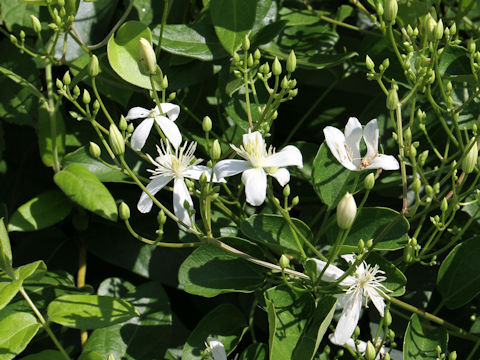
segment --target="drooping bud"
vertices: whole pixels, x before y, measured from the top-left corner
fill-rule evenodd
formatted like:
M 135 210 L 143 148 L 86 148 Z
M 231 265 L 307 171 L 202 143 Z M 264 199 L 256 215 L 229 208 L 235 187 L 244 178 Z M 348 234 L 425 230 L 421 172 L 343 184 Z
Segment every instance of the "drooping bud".
M 369 71 L 374 71 L 375 65 L 372 59 L 367 55 L 366 56 L 366 66 Z
M 282 269 L 286 268 L 288 267 L 290 263 L 289 259 L 286 255 L 282 254 L 279 260 L 279 264 Z
M 114 153 L 117 155 L 123 155 L 125 151 L 125 142 L 123 137 L 119 130 L 115 124 L 111 124 L 109 128 L 109 138 L 110 144 Z
M 89 151 L 90 155 L 94 158 L 99 158 L 101 154 L 101 150 L 99 146 L 95 143 L 94 142 L 90 142 L 89 145 Z
M 376 356 L 376 352 L 375 348 L 371 342 L 369 340 L 366 345 L 365 358 L 367 360 L 375 360 Z M 387 1 L 388 3 L 388 0 Z
M 282 67 L 277 57 L 275 57 L 275 58 L 272 65 L 272 71 L 273 75 L 278 76 L 282 73 Z
M 124 220 L 128 220 L 130 217 L 130 209 L 128 205 L 124 202 L 122 201 L 119 206 L 118 214 L 119 214 L 120 219 Z
M 203 119 L 202 126 L 203 131 L 206 132 L 210 132 L 212 128 L 212 122 L 210 117 L 209 116 L 205 116 Z
M 364 186 L 366 190 L 370 190 L 374 187 L 375 183 L 375 177 L 373 173 L 369 173 L 371 174 L 368 174 L 364 181 Z
M 386 104 L 387 109 L 391 110 L 395 110 L 396 109 L 399 102 L 396 86 L 394 83 L 388 93 L 387 97 Z
M 42 29 L 41 24 L 39 20 L 34 14 L 30 15 L 31 20 L 33 29 L 36 34 L 40 33 Z
M 340 228 L 345 230 L 350 228 L 352 225 L 356 216 L 357 208 L 355 200 L 352 194 L 347 192 L 337 205 L 337 223 Z
M 463 171 L 467 174 L 472 173 L 475 168 L 477 164 L 478 156 L 478 146 L 476 140 L 467 155 L 463 158 L 461 165 Z
M 250 48 L 250 41 L 248 37 L 248 35 L 245 35 L 242 41 L 242 45 L 243 49 L 248 51 Z
M 395 20 L 397 16 L 398 9 L 398 5 L 397 0 L 385 0 L 384 3 L 384 12 L 383 16 L 384 20 L 388 23 L 395 23 Z
M 211 156 L 212 160 L 217 161 L 221 156 L 221 148 L 218 139 L 215 139 L 212 145 Z
M 90 58 L 90 59 L 87 70 L 90 77 L 96 77 L 99 73 L 99 64 L 98 59 L 96 55 L 92 55 Z
M 292 49 L 287 59 L 286 66 L 286 68 L 287 72 L 292 73 L 295 71 L 296 67 L 296 56 L 293 50 Z
M 140 50 L 140 61 L 143 65 L 146 72 L 150 74 L 155 74 L 156 72 L 156 67 L 157 65 L 155 53 L 149 41 L 144 38 L 140 38 L 139 42 L 140 44 L 139 48 Z
M 128 124 L 126 120 L 123 115 L 121 115 L 119 123 L 119 128 L 121 131 L 125 131 L 127 129 L 128 125 Z

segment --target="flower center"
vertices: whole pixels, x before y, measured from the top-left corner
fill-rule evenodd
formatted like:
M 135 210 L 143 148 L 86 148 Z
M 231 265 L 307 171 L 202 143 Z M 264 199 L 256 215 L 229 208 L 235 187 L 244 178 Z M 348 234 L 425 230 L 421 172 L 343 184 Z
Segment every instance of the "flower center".
M 152 163 L 157 167 L 153 170 L 148 170 L 153 174 L 151 178 L 158 176 L 167 176 L 175 178 L 183 178 L 186 170 L 191 166 L 193 166 L 201 162 L 201 159 L 195 161 L 194 153 L 197 145 L 196 141 L 189 144 L 186 142 L 173 153 L 168 142 L 165 144 L 162 140 L 161 147 L 157 146 L 157 150 L 160 155 L 154 160 L 148 155 L 147 155 Z
M 160 113 L 158 109 L 156 108 L 154 108 L 150 110 L 149 115 L 148 117 L 150 118 L 154 118 L 160 115 Z
M 241 157 L 250 162 L 251 166 L 254 168 L 263 168 L 266 159 L 268 155 L 266 150 L 266 146 L 260 134 L 258 133 L 255 135 L 249 136 L 248 138 L 244 138 L 243 144 L 238 148 L 232 144 L 231 146 L 237 153 Z M 271 152 L 272 147 L 268 152 Z

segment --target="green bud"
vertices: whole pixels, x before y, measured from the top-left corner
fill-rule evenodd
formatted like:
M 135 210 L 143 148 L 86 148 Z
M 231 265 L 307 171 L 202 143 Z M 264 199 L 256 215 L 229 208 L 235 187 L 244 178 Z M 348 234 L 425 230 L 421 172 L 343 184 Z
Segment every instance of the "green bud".
M 130 209 L 128 205 L 124 202 L 122 201 L 119 206 L 118 214 L 119 214 L 120 219 L 124 220 L 128 220 L 130 217 Z
M 202 126 L 203 131 L 206 132 L 210 132 L 212 128 L 212 122 L 210 117 L 209 116 L 205 116 L 203 119 Z
M 430 151 L 426 150 L 420 154 L 419 159 L 418 161 L 420 166 L 423 166 L 425 163 L 428 157 L 429 152 Z
M 155 53 L 152 46 L 148 40 L 144 38 L 140 38 L 139 43 L 140 43 L 139 47 L 140 55 L 140 62 L 143 66 L 146 72 L 152 75 L 156 73 L 157 63 Z
M 453 23 L 451 27 L 450 28 L 450 33 L 452 36 L 456 34 L 456 23 Z
M 371 173 L 367 175 L 367 176 L 364 180 L 364 186 L 366 190 L 370 190 L 374 187 L 375 183 L 375 177 L 373 173 Z
M 407 244 L 404 249 L 403 256 L 403 260 L 406 264 L 410 264 L 414 262 L 415 260 L 415 250 L 412 246 L 411 244 Z
M 80 95 L 80 88 L 76 85 L 73 90 L 72 94 L 75 99 L 79 97 L 78 96 Z
M 57 78 L 56 81 L 56 86 L 60 89 L 64 88 L 63 87 L 63 82 L 61 80 Z
M 126 120 L 123 115 L 121 115 L 119 123 L 119 128 L 121 131 L 125 131 L 127 129 L 128 125 L 128 124 Z
M 367 240 L 366 244 L 366 248 L 370 249 L 370 247 L 371 249 L 373 245 L 373 241 L 374 240 L 371 239 Z
M 90 77 L 96 77 L 99 73 L 99 64 L 98 59 L 96 55 L 92 55 L 90 58 L 90 59 L 87 70 Z
M 211 156 L 212 160 L 217 161 L 221 156 L 221 148 L 218 139 L 215 139 L 212 145 Z
M 440 206 L 440 209 L 443 213 L 447 211 L 448 207 L 448 203 L 446 198 L 443 198 Z
M 299 196 L 296 196 L 292 199 L 291 204 L 293 206 L 294 206 L 298 205 L 299 201 Z
M 157 221 L 161 227 L 162 226 L 165 224 L 165 223 L 167 219 L 165 212 L 162 210 L 160 210 L 157 217 Z
M 10 34 L 9 38 L 12 44 L 14 44 L 14 45 L 18 43 L 18 41 L 16 37 L 12 34 Z
M 296 84 L 297 86 L 297 82 L 296 79 L 291 79 L 293 80 L 289 80 L 288 84 L 288 88 L 292 89 L 295 88 Z
M 390 326 L 392 322 L 392 317 L 390 311 L 386 310 L 388 311 L 385 311 L 384 316 L 384 322 L 386 326 Z
M 408 24 L 406 30 L 407 34 L 409 37 L 413 37 L 414 35 L 414 31 L 410 24 Z
M 240 55 L 239 57 L 238 53 L 234 53 L 233 56 L 233 61 L 236 65 L 237 64 L 240 62 Z
M 433 17 L 432 17 L 430 13 L 426 13 L 428 14 L 425 17 L 425 30 L 427 38 L 427 39 L 432 40 L 436 39 L 435 38 L 435 29 L 437 24 Z
M 113 354 L 109 354 L 107 360 L 116 360 Z
M 474 170 L 478 160 L 478 148 L 477 141 L 475 141 L 472 147 L 466 156 L 463 157 L 462 162 L 462 170 L 467 174 L 469 174 Z
M 409 126 L 404 132 L 404 139 L 407 144 L 411 143 L 412 138 L 412 134 L 411 129 Z
M 434 35 L 436 40 L 441 40 L 443 36 L 444 32 L 444 28 L 442 19 L 440 19 L 437 23 L 434 31 Z
M 67 70 L 64 75 L 62 80 L 65 85 L 70 85 L 71 81 L 71 79 L 69 71 Z
M 367 55 L 366 56 L 366 66 L 369 71 L 374 71 L 375 65 L 372 59 Z
M 168 81 L 167 75 L 164 75 L 162 79 L 161 84 L 162 89 L 167 89 L 169 84 Z
M 254 60 L 252 54 L 249 54 L 248 58 L 247 59 L 247 65 L 248 67 L 252 67 L 254 64 Z
M 434 191 L 432 186 L 428 184 L 428 185 L 425 186 L 425 190 L 427 194 L 428 195 L 432 195 Z
M 207 174 L 204 170 L 204 173 L 203 171 L 200 177 L 199 180 L 200 185 L 203 187 L 208 183 L 208 179 Z
M 101 150 L 99 146 L 95 143 L 94 142 L 90 142 L 89 145 L 89 151 L 90 155 L 94 158 L 99 158 L 101 154 Z
M 360 239 L 357 244 L 357 248 L 360 254 L 361 253 L 364 251 L 365 247 L 365 243 L 363 239 Z
M 418 193 L 420 189 L 421 185 L 421 182 L 419 178 L 418 177 L 414 179 L 412 184 L 412 188 L 414 192 Z
M 286 268 L 288 267 L 290 263 L 289 259 L 286 255 L 282 254 L 279 260 L 279 264 L 282 269 Z
M 384 358 L 383 356 L 383 360 L 391 360 L 391 357 L 389 353 L 385 353 Z
M 253 55 L 253 56 L 255 60 L 259 60 L 261 57 L 261 53 L 259 49 L 256 49 Z
M 371 342 L 369 341 L 367 341 L 365 356 L 365 359 L 368 360 L 375 360 L 376 356 L 376 352 L 375 348 Z M 388 0 L 387 1 L 388 3 Z
M 82 101 L 84 102 L 82 103 L 89 104 L 91 102 L 91 98 L 89 93 L 88 90 L 84 89 Z
M 397 0 L 385 0 L 384 3 L 384 12 L 383 16 L 384 20 L 388 23 L 395 23 L 395 20 L 397 16 L 398 9 L 398 5 Z
M 260 68 L 261 73 L 265 74 L 265 75 L 269 73 L 270 71 L 270 67 L 268 63 L 269 62 L 267 62 L 263 64 Z
M 283 89 L 287 89 L 289 86 L 289 79 L 288 81 L 287 76 L 284 76 L 284 77 L 281 82 L 281 88 Z
M 359 326 L 356 326 L 354 331 L 353 335 L 358 338 L 358 336 L 360 336 L 361 331 Z
M 283 190 L 283 194 L 286 198 L 287 197 L 290 195 L 290 190 L 291 192 L 290 187 L 288 183 L 284 188 Z
M 282 73 L 282 67 L 277 57 L 275 57 L 275 58 L 272 65 L 272 71 L 273 75 L 278 76 Z
M 376 9 L 376 10 L 378 16 L 382 16 L 384 14 L 384 10 L 383 6 L 381 2 L 378 2 Z
M 242 45 L 243 49 L 248 51 L 250 48 L 250 41 L 248 37 L 248 35 L 245 35 L 242 41 Z
M 25 34 L 24 30 L 21 30 L 19 34 L 21 41 L 23 42 L 26 36 L 26 32 Z
M 446 85 L 446 89 L 449 93 L 450 92 L 453 90 L 453 86 L 451 81 L 448 81 Z
M 174 100 L 176 97 L 176 92 L 172 92 L 172 94 L 171 92 L 168 98 L 168 102 L 169 100 L 170 102 Z
M 129 133 L 133 133 L 134 129 L 134 127 L 133 123 L 129 123 L 127 127 L 127 132 Z
M 337 357 L 339 358 L 343 357 L 345 352 L 344 351 L 343 349 L 339 349 L 337 352 Z
M 476 51 L 476 45 L 474 40 L 473 39 L 469 39 L 471 40 L 468 40 L 467 47 L 468 51 L 472 54 Z
M 125 151 L 125 142 L 123 137 L 119 130 L 115 124 L 111 124 L 109 128 L 109 139 L 112 150 L 113 150 L 114 154 L 119 155 L 123 155 Z
M 289 91 L 289 97 L 293 98 L 294 97 L 298 95 L 298 88 L 296 88 Z
M 296 67 L 296 56 L 293 50 L 292 49 L 287 59 L 286 65 L 286 69 L 288 73 L 292 73 L 295 71 Z
M 42 29 L 41 24 L 39 20 L 36 16 L 32 14 L 30 17 L 32 24 L 33 29 L 37 34 L 41 32 Z
M 412 144 L 409 149 L 409 153 L 411 157 L 415 158 L 417 155 L 417 150 L 415 146 L 412 145 L 414 144 Z
M 390 329 L 388 331 L 388 337 L 393 341 L 395 337 L 395 334 L 394 330 Z
M 352 225 L 356 216 L 357 211 L 357 207 L 353 195 L 347 192 L 337 205 L 337 223 L 340 229 L 344 230 L 349 229 Z
M 100 104 L 98 100 L 96 99 L 93 104 L 93 109 L 94 111 L 98 111 L 100 107 Z
M 391 88 L 389 91 L 387 96 L 386 105 L 387 109 L 391 110 L 395 110 L 397 108 L 399 101 L 397 92 L 395 84 L 394 86 L 393 84 Z
M 449 360 L 455 360 L 457 359 L 457 355 L 456 351 L 454 351 L 450 353 L 448 359 Z

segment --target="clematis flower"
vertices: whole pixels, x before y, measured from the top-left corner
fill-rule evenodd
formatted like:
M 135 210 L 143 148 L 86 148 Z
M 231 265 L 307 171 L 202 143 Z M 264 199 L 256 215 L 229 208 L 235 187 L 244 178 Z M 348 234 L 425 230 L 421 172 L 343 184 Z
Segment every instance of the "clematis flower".
M 346 293 L 340 296 L 339 303 L 343 308 L 342 313 L 336 327 L 332 342 L 339 344 L 345 344 L 351 337 L 359 320 L 363 299 L 366 305 L 370 298 L 377 309 L 381 317 L 383 317 L 385 304 L 383 296 L 387 296 L 386 293 L 391 291 L 381 284 L 386 278 L 383 271 L 379 269 L 378 265 L 371 266 L 363 262 L 356 268 L 354 276 L 349 275 L 339 283 L 339 285 L 348 287 Z M 345 272 L 334 265 L 329 265 L 326 269 L 322 276 L 322 280 L 332 282 L 340 278 Z M 320 274 L 327 264 L 324 260 L 312 259 L 316 262 L 318 274 Z M 354 263 L 355 259 L 355 255 L 344 255 L 342 256 L 348 263 Z
M 213 358 L 213 360 L 227 360 L 227 357 L 224 346 L 221 341 L 215 338 L 211 337 L 210 336 L 207 340 L 209 349 L 210 348 Z
M 174 212 L 180 221 L 189 226 L 193 225 L 192 224 L 187 210 L 184 206 L 185 200 L 193 209 L 193 202 L 184 180 L 186 178 L 190 178 L 198 180 L 204 172 L 210 177 L 212 169 L 205 166 L 197 165 L 203 160 L 199 159 L 195 160 L 194 153 L 196 149 L 197 143 L 192 141 L 188 146 L 187 141 L 173 153 L 168 142 L 165 144 L 162 140 L 161 147 L 157 146 L 159 156 L 154 159 L 148 154 L 147 155 L 150 160 L 157 168 L 153 170 L 147 169 L 153 175 L 150 177 L 151 181 L 146 188 L 153 196 L 172 180 L 174 181 L 173 190 L 173 204 Z M 143 192 L 137 205 L 138 210 L 143 213 L 147 213 L 151 210 L 153 203 L 152 199 L 144 192 Z M 215 177 L 212 181 L 217 181 Z
M 140 107 L 134 107 L 130 109 L 125 119 L 130 120 L 141 118 L 145 119 L 137 126 L 131 137 L 131 144 L 133 149 L 137 150 L 141 150 L 145 144 L 145 143 L 155 121 L 158 124 L 164 134 L 171 144 L 176 148 L 180 146 L 182 139 L 181 134 L 177 126 L 174 122 L 178 117 L 180 110 L 179 106 L 171 103 L 161 103 L 160 105 L 163 113 L 167 116 L 161 115 L 158 106 L 150 110 Z
M 356 117 L 350 117 L 345 128 L 345 134 L 335 127 L 329 126 L 325 127 L 323 131 L 324 133 L 326 142 L 330 150 L 337 160 L 345 167 L 350 170 L 357 171 L 367 169 L 376 169 L 381 168 L 385 170 L 395 170 L 399 169 L 399 164 L 394 156 L 381 154 L 378 153 L 378 143 L 379 131 L 377 121 L 378 120 L 374 119 L 367 123 L 364 129 Z M 363 137 L 368 151 L 365 156 L 361 158 L 360 151 L 360 142 Z
M 245 160 L 231 159 L 219 161 L 215 166 L 214 171 L 218 179 L 231 176 L 242 173 L 242 181 L 245 185 L 246 201 L 253 206 L 259 206 L 264 202 L 266 195 L 267 181 L 266 174 L 273 176 L 281 186 L 285 186 L 290 180 L 290 174 L 288 170 L 282 167 L 291 166 L 303 167 L 302 156 L 298 148 L 291 145 L 287 146 L 277 153 L 275 153 L 275 149 L 271 147 L 267 150 L 265 142 L 261 134 L 257 131 L 243 134 L 243 144 L 239 148 L 233 145 L 230 145 L 235 152 Z

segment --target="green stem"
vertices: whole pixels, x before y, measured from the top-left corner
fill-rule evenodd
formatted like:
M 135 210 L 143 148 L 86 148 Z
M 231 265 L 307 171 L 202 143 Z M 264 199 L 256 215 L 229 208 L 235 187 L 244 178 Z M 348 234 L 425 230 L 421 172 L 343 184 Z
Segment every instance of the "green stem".
M 159 55 L 161 51 L 161 45 L 163 37 L 164 30 L 168 13 L 169 2 L 168 0 L 164 0 L 164 7 L 162 15 L 161 26 L 158 42 L 155 51 L 156 58 L 158 59 Z
M 254 128 L 253 127 L 253 122 L 251 112 L 250 104 L 249 91 L 248 70 L 248 51 L 244 49 L 244 60 L 243 77 L 245 93 L 246 108 L 247 116 L 249 124 L 250 129 Z
M 404 214 L 408 213 L 407 196 L 407 182 L 406 167 L 404 159 L 404 151 L 403 134 L 403 130 L 401 110 L 401 106 L 400 102 L 397 106 L 396 110 L 397 130 L 400 162 L 402 183 L 402 191 L 403 195 L 402 212 Z M 391 113 L 393 118 L 393 111 L 392 113 Z
M 107 118 L 109 120 L 110 124 L 114 124 L 114 122 L 108 111 L 105 106 L 101 98 L 97 89 L 96 84 L 95 77 L 93 77 L 92 80 L 92 88 L 94 92 L 96 98 L 99 102 L 101 108 L 103 112 Z
M 60 171 L 60 164 L 58 154 L 57 134 L 56 123 L 56 110 L 54 100 L 53 89 L 52 70 L 52 66 L 50 62 L 48 62 L 45 68 L 45 72 L 47 88 L 48 102 L 47 111 L 49 115 L 50 125 L 50 133 L 52 144 L 52 156 L 53 168 L 56 173 Z

